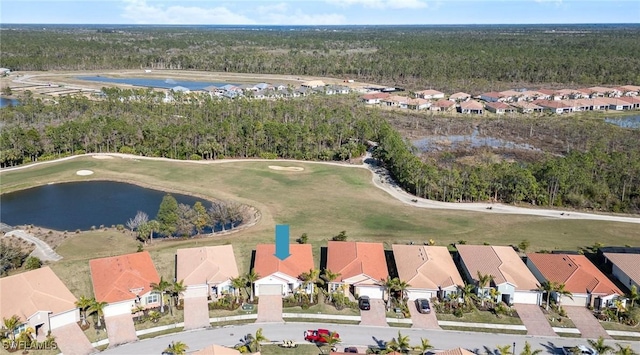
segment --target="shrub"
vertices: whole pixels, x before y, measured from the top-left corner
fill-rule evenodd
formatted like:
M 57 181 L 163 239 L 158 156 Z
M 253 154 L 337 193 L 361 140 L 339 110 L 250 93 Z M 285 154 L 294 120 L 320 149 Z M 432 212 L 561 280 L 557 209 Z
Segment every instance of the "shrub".
M 136 154 L 136 150 L 134 148 L 126 146 L 123 146 L 119 148 L 119 153 L 126 154 Z
M 32 256 L 31 256 L 27 258 L 25 262 L 25 268 L 28 270 L 32 270 L 39 269 L 42 265 L 42 263 L 40 259 L 36 257 Z
M 196 154 L 192 154 L 189 156 L 189 160 L 202 160 L 202 157 L 200 155 Z
M 348 237 L 347 238 L 346 231 L 341 231 L 340 233 L 332 238 L 333 241 L 346 241 Z

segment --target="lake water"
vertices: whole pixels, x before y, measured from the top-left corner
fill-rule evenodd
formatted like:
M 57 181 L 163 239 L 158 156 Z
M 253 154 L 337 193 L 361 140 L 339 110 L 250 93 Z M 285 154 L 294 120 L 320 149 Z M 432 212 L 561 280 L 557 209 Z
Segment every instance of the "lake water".
M 128 220 L 136 215 L 137 211 L 142 211 L 148 214 L 150 220 L 155 218 L 160 204 L 166 193 L 161 191 L 143 188 L 135 185 L 116 182 L 100 181 L 52 184 L 41 186 L 25 190 L 0 195 L 0 204 L 1 208 L 0 221 L 13 226 L 30 224 L 62 231 L 89 230 L 93 225 L 97 228 L 102 225 L 109 227 L 120 224 L 125 225 Z M 211 206 L 210 202 L 190 196 L 171 193 L 178 202 L 193 206 L 196 201 L 201 201 L 207 209 Z
M 422 151 L 425 152 L 436 150 L 441 150 L 444 145 L 454 149 L 461 146 L 473 148 L 486 147 L 528 150 L 534 150 L 538 151 L 539 149 L 524 143 L 517 143 L 497 138 L 480 136 L 478 131 L 475 129 L 471 135 L 431 136 L 412 141 L 413 145 Z
M 640 115 L 634 115 L 636 116 L 631 116 L 615 118 L 605 118 L 605 122 L 609 123 L 625 128 L 635 128 L 640 129 Z
M 185 87 L 192 91 L 199 90 L 204 90 L 205 87 L 212 86 L 221 87 L 228 84 L 235 85 L 239 85 L 223 82 L 214 82 L 188 81 L 176 80 L 169 78 L 165 79 L 143 78 L 113 78 L 98 76 L 84 76 L 76 78 L 78 79 L 97 82 L 126 84 L 143 87 L 161 88 L 170 89 L 179 86 Z
M 0 108 L 5 107 L 10 105 L 14 106 L 19 104 L 19 101 L 16 99 L 11 99 L 0 97 Z

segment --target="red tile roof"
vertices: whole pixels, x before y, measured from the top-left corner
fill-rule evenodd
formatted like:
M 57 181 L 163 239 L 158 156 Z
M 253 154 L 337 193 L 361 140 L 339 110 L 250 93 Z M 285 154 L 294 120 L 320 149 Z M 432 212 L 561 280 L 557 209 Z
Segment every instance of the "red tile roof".
M 614 294 L 622 295 L 624 293 L 617 287 L 593 264 L 583 255 L 551 254 L 546 254 L 532 253 L 527 255 L 528 258 L 540 272 L 545 279 L 559 283 L 564 283 L 567 290 L 573 293 L 589 293 L 609 295 Z
M 97 301 L 110 303 L 134 299 L 138 295 L 143 295 L 151 290 L 150 284 L 159 282 L 160 278 L 148 252 L 144 251 L 142 252 L 91 260 L 89 261 L 94 293 L 95 297 Z
M 485 97 L 500 98 L 504 96 L 501 93 L 497 92 L 487 92 L 480 95 L 481 96 Z
M 505 110 L 509 109 L 513 109 L 512 107 L 504 103 L 500 102 L 487 102 L 485 105 L 494 109 L 501 109 Z
M 533 103 L 543 107 L 556 109 L 560 108 L 564 109 L 565 108 L 572 108 L 573 106 L 569 103 L 567 101 L 557 100 L 534 100 Z
M 440 99 L 434 103 L 433 106 L 443 108 L 448 108 L 453 106 L 454 104 L 455 106 L 455 102 L 448 100 L 444 99 Z
M 626 102 L 630 104 L 640 104 L 640 97 L 632 96 L 623 96 L 618 99 Z
M 307 272 L 315 268 L 313 258 L 311 244 L 290 244 L 289 249 L 291 254 L 288 258 L 281 260 L 274 255 L 275 251 L 275 244 L 260 244 L 256 246 L 255 263 L 254 268 L 255 272 L 259 274 L 260 278 L 266 277 L 276 272 L 280 272 L 294 278 L 298 278 L 300 274 Z
M 383 93 L 377 92 L 375 93 L 371 93 L 363 95 L 360 97 L 364 100 L 367 100 L 384 99 L 389 97 L 391 95 L 387 93 Z
M 461 103 L 460 106 L 462 109 L 473 110 L 483 110 L 484 108 L 484 106 L 479 102 L 474 100 L 470 100 Z
M 335 281 L 342 281 L 351 277 L 364 274 L 374 279 L 379 280 L 386 279 L 388 275 L 387 265 L 384 251 L 382 243 L 352 242 L 329 241 L 327 251 L 327 269 L 335 273 L 339 273 L 342 275 Z

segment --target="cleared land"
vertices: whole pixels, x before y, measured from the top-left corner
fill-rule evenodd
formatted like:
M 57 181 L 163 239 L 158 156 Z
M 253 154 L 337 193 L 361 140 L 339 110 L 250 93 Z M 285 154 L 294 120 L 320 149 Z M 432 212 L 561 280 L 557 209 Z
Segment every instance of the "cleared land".
M 638 245 L 640 234 L 637 224 L 580 220 L 567 220 L 521 215 L 501 215 L 460 211 L 421 209 L 402 203 L 371 184 L 371 173 L 367 170 L 312 163 L 295 163 L 305 170 L 294 173 L 269 169 L 274 161 L 213 164 L 196 164 L 115 158 L 111 159 L 94 159 L 89 156 L 2 173 L 2 191 L 7 192 L 53 182 L 97 180 L 113 180 L 129 182 L 154 188 L 212 198 L 232 199 L 257 207 L 263 215 L 257 226 L 229 235 L 200 239 L 157 242 L 145 247 L 151 254 L 161 274 L 170 279 L 174 276 L 174 255 L 177 248 L 233 243 L 241 272 L 248 271 L 252 251 L 257 243 L 272 243 L 274 236 L 274 223 L 291 224 L 291 240 L 306 232 L 314 249 L 314 259 L 319 265 L 319 246 L 326 246 L 326 241 L 344 229 L 350 239 L 383 242 L 388 249 L 392 243 L 423 243 L 433 238 L 439 246 L 464 240 L 471 243 L 502 245 L 516 244 L 525 239 L 531 242 L 530 251 L 545 249 L 575 250 L 598 242 L 608 245 Z M 76 296 L 92 294 L 87 261 L 92 258 L 137 251 L 137 244 L 129 234 L 113 231 L 95 231 L 69 235 L 57 250 L 65 259 L 52 265 Z M 86 168 L 95 172 L 90 176 L 77 176 L 76 171 Z

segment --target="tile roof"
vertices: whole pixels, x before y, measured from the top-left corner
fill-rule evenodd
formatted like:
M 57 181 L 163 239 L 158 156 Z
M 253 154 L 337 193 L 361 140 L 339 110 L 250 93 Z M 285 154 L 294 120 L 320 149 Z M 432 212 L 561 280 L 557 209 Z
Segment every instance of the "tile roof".
M 514 106 L 525 109 L 542 109 L 542 107 L 531 102 L 521 101 L 511 104 Z
M 207 283 L 214 284 L 221 283 L 239 276 L 236 260 L 232 245 L 221 245 L 217 246 L 212 246 L 196 248 L 177 249 L 177 264 L 176 268 L 177 280 L 184 280 L 184 285 L 194 285 Z
M 567 290 L 573 293 L 590 293 L 610 295 L 611 294 L 623 294 L 600 270 L 583 255 L 553 254 L 529 253 L 527 257 L 547 280 L 559 283 L 564 283 Z
M 407 102 L 408 105 L 412 105 L 421 106 L 421 105 L 430 104 L 430 101 L 425 99 L 417 98 L 415 99 L 409 99 Z
M 484 106 L 479 102 L 475 100 L 471 100 L 460 103 L 460 107 L 463 109 L 472 110 L 483 110 Z
M 437 289 L 439 285 L 444 288 L 450 286 L 465 285 L 459 273 L 447 248 L 443 246 L 401 245 L 392 245 L 393 252 L 396 264 L 398 275 L 400 279 L 410 284 L 412 288 Z
M 598 98 L 603 102 L 608 105 L 616 105 L 616 106 L 620 105 L 625 106 L 632 105 L 632 103 L 623 99 L 624 98 L 604 97 Z
M 459 348 L 445 350 L 437 353 L 437 355 L 474 355 L 476 354 L 468 350 L 458 347 Z
M 449 100 L 443 99 L 438 99 L 433 105 L 433 106 L 443 108 L 447 108 L 451 107 L 455 105 L 455 102 Z
M 604 256 L 615 265 L 635 282 L 635 283 L 640 284 L 640 254 L 622 253 L 604 253 Z
M 436 90 L 430 89 L 426 89 L 428 90 L 424 90 L 415 92 L 416 94 L 425 95 L 432 95 L 430 96 L 439 95 L 443 95 L 445 94 L 441 92 Z
M 485 105 L 488 107 L 495 109 L 501 109 L 505 110 L 509 109 L 513 109 L 512 107 L 502 102 L 487 102 Z
M 56 314 L 75 309 L 76 298 L 49 267 L 47 266 L 38 269 L 10 276 L 0 278 L 0 299 L 2 302 L 0 309 L 0 318 L 9 318 L 14 315 L 18 315 L 22 321 L 25 321 L 39 311 L 49 311 Z
M 640 97 L 632 96 L 624 96 L 619 98 L 620 100 L 628 102 L 630 104 L 640 104 Z
M 294 278 L 298 278 L 300 274 L 307 272 L 315 268 L 312 253 L 312 248 L 310 244 L 292 244 L 289 246 L 291 255 L 287 258 L 283 260 L 278 259 L 275 255 L 275 244 L 260 244 L 256 246 L 255 263 L 254 268 L 255 272 L 259 274 L 260 278 L 266 277 L 276 272 L 280 272 Z
M 455 100 L 462 99 L 470 98 L 471 96 L 472 95 L 462 92 L 458 92 L 449 96 L 449 99 Z
M 600 93 L 602 94 L 609 93 L 617 90 L 614 88 L 600 87 L 596 86 L 595 87 L 591 87 L 587 88 L 592 91 L 590 92 Z
M 376 93 L 372 93 L 366 94 L 361 96 L 361 98 L 365 100 L 380 99 L 385 99 L 389 97 L 391 95 L 387 93 L 383 93 L 377 92 Z
M 410 98 L 404 96 L 396 95 L 391 95 L 386 98 L 381 101 L 383 101 L 387 102 L 406 103 Z
M 387 265 L 384 251 L 382 243 L 354 242 L 329 241 L 327 249 L 327 269 L 335 273 L 339 273 L 342 275 L 335 281 L 342 281 L 351 277 L 364 274 L 376 280 L 386 279 L 388 275 Z
M 514 285 L 516 290 L 534 290 L 538 288 L 538 283 L 535 277 L 520 258 L 513 248 L 508 246 L 463 245 L 457 245 L 458 252 L 471 277 L 477 281 L 477 273 L 488 274 L 494 276 L 494 284 L 498 285 L 507 282 Z
M 143 295 L 152 290 L 150 284 L 159 282 L 160 278 L 148 251 L 141 252 L 111 257 L 90 260 L 89 264 L 92 278 L 94 294 L 97 301 L 111 303 L 134 299 L 138 295 Z
M 552 95 L 556 92 L 554 90 L 546 89 L 540 89 L 536 91 L 545 95 Z
M 519 96 L 523 93 L 518 91 L 512 90 L 508 90 L 497 93 L 501 95 L 501 97 L 518 96 Z
M 640 86 L 630 85 L 625 85 L 617 88 L 616 89 L 622 92 L 639 92 L 640 90 Z
M 534 100 L 533 103 L 543 107 L 556 109 L 561 108 L 572 108 L 573 106 L 569 102 L 561 100 Z
M 241 354 L 239 351 L 234 349 L 214 344 L 193 353 L 191 354 L 196 355 L 237 355 Z

